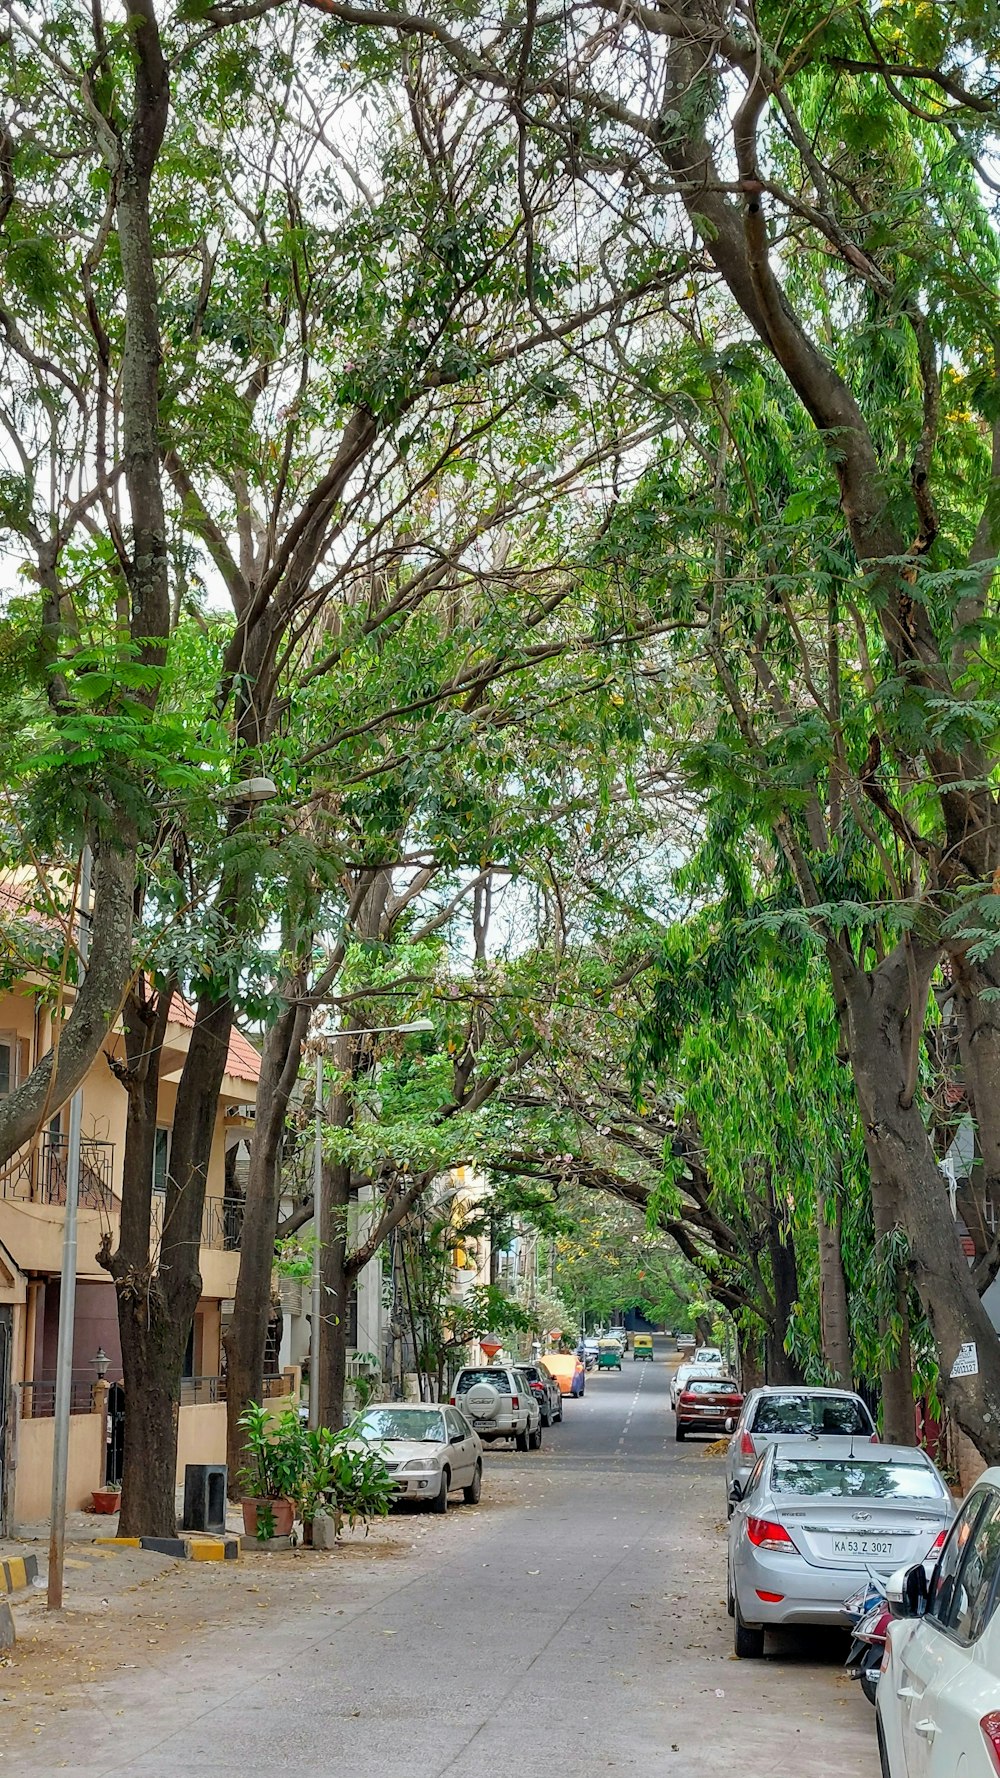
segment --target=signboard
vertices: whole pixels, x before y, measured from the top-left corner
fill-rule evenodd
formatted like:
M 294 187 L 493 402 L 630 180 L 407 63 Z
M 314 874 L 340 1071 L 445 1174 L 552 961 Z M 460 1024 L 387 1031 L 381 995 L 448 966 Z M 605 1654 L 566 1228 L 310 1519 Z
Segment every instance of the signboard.
M 950 1372 L 951 1379 L 977 1375 L 979 1371 L 977 1346 L 975 1342 L 964 1342 L 961 1346 Z
M 502 1348 L 502 1342 L 491 1338 L 484 1338 L 480 1340 L 480 1345 L 482 1350 L 488 1359 L 492 1360 Z

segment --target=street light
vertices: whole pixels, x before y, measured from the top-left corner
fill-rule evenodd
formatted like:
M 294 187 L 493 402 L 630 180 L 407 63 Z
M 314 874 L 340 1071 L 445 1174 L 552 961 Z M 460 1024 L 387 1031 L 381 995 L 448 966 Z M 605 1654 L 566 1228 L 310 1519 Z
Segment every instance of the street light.
M 104 1352 L 103 1347 L 99 1347 L 97 1352 L 93 1357 L 92 1361 L 99 1380 L 103 1380 L 106 1376 L 110 1363 L 108 1355 Z
M 324 1079 L 324 1041 L 375 1034 L 413 1034 L 430 1032 L 435 1028 L 429 1017 L 394 1025 L 322 1033 L 316 1038 L 315 1123 L 313 1170 L 314 1226 L 314 1243 L 311 1290 L 309 1425 L 315 1430 L 319 1425 L 319 1376 L 322 1293 L 321 1228 L 322 1216 L 322 1138 Z

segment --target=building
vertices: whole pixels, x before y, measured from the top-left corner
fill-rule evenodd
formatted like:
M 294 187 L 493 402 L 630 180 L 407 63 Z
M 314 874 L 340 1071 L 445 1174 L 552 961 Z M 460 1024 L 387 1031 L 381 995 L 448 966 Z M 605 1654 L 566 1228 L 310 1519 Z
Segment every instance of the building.
M 55 1112 L 33 1141 L 0 1169 L 0 1531 L 48 1517 L 50 1498 L 56 1351 L 66 1199 L 68 1105 Z M 103 1234 L 118 1231 L 127 1098 L 107 1060 L 121 1053 L 121 1031 L 112 1030 L 82 1085 L 82 1146 L 78 1220 L 77 1293 L 73 1358 L 68 1503 L 71 1510 L 86 1507 L 119 1458 L 121 1357 L 114 1286 L 95 1258 Z M 199 1260 L 203 1286 L 185 1362 L 179 1441 L 179 1475 L 186 1460 L 224 1461 L 226 1444 L 221 1334 L 223 1317 L 236 1289 L 243 1208 L 237 1154 L 251 1132 L 260 1060 L 252 1045 L 239 1033 L 232 1034 L 212 1147 Z M 38 981 L 29 975 L 0 996 L 0 1096 L 14 1089 L 52 1044 L 52 1018 Z M 151 1243 L 157 1239 L 178 1087 L 193 1024 L 193 1011 L 175 997 L 161 1057 Z M 110 1389 L 112 1415 L 106 1414 L 102 1373 Z

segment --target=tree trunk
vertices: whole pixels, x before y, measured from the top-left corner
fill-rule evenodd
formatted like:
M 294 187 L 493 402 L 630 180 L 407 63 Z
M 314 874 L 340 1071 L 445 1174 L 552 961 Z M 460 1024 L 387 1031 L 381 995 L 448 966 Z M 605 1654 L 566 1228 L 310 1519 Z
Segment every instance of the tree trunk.
M 870 976 L 856 968 L 840 976 L 847 1009 L 850 1053 L 875 1181 L 897 1192 L 900 1218 L 908 1240 L 913 1279 L 932 1330 L 940 1364 L 939 1389 L 947 1407 L 988 1463 L 1000 1463 L 1000 1342 L 979 1297 L 968 1263 L 960 1248 L 947 1193 L 915 1098 L 906 1104 L 909 1077 L 904 1042 L 906 1023 L 900 1006 L 908 1006 L 904 947 L 900 945 Z M 968 1343 L 974 1348 L 975 1374 L 950 1377 L 961 1347 Z
M 912 1363 L 909 1332 L 909 1286 L 905 1269 L 892 1264 L 892 1246 L 902 1226 L 900 1193 L 880 1176 L 881 1157 L 876 1146 L 869 1143 L 871 1188 L 877 1259 L 880 1271 L 890 1270 L 891 1276 L 887 1289 L 879 1294 L 878 1321 L 883 1355 L 880 1376 L 883 1436 L 887 1442 L 907 1445 L 916 1443 L 915 1408 L 912 1385 Z
M 268 1033 L 262 1058 L 242 1232 L 240 1264 L 232 1321 L 225 1336 L 227 1388 L 227 1452 L 229 1497 L 239 1498 L 239 1473 L 246 1461 L 239 1419 L 249 1402 L 260 1400 L 281 1189 L 281 1140 L 289 1101 L 297 1076 L 303 1039 L 308 1025 L 308 1008 L 295 997 L 296 983 L 288 983 L 289 1000 Z
M 739 1376 L 741 1388 L 744 1394 L 766 1383 L 766 1370 L 763 1354 L 763 1341 L 760 1329 L 755 1327 L 749 1330 L 737 1324 L 736 1335 Z
M 819 1283 L 821 1338 L 823 1358 L 832 1383 L 850 1389 L 853 1384 L 853 1358 L 851 1345 L 848 1294 L 842 1251 L 842 1206 L 839 1191 L 835 1190 L 828 1200 L 821 1191 L 817 1193 L 816 1205 L 819 1259 Z
M 769 1177 L 767 1183 L 766 1210 L 766 1244 L 770 1261 L 774 1315 L 767 1324 L 766 1339 L 766 1357 L 768 1381 L 773 1384 L 790 1384 L 802 1381 L 802 1374 L 797 1363 L 785 1349 L 785 1342 L 799 1295 L 797 1265 L 793 1237 L 776 1198 L 773 1179 Z
M 322 1296 L 319 1375 L 310 1381 L 310 1388 L 318 1388 L 319 1422 L 333 1430 L 341 1428 L 344 1406 L 349 1294 L 352 1281 L 348 1264 L 348 1221 L 351 1198 L 351 1167 L 324 1161 L 321 1226 L 317 1232 L 321 1250 L 321 1278 Z M 334 1059 L 339 1078 L 330 1097 L 327 1120 L 332 1127 L 347 1127 L 353 1115 L 352 1101 L 345 1085 L 353 1054 L 351 1039 L 339 1038 L 334 1045 Z

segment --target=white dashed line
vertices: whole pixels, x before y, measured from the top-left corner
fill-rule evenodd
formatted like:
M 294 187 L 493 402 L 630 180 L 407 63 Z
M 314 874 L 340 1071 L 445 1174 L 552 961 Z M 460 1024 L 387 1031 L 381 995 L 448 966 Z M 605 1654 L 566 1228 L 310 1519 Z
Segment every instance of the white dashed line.
M 638 1385 L 626 1418 L 623 1429 L 618 1442 L 618 1452 L 623 1449 L 633 1416 L 641 1391 L 645 1375 L 645 1365 L 639 1375 Z

